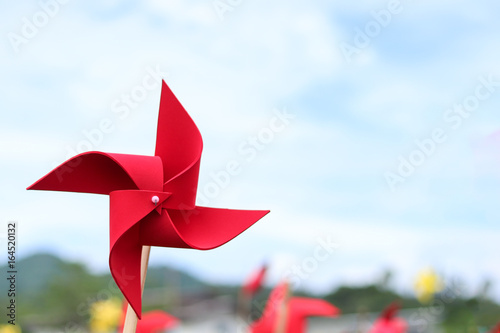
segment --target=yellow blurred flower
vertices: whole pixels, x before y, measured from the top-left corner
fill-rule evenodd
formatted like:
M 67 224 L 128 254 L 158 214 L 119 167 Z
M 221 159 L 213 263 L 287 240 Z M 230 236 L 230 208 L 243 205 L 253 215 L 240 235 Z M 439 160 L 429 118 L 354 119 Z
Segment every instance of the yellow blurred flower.
M 5 325 L 0 325 L 0 333 L 21 333 L 21 329 L 18 327 L 20 326 L 8 324 L 3 324 Z
M 122 316 L 121 301 L 116 298 L 112 298 L 104 301 L 98 301 L 92 304 L 90 311 L 90 331 L 94 333 L 98 333 L 113 332 L 117 327 Z
M 429 303 L 434 299 L 434 295 L 439 292 L 443 290 L 444 284 L 442 280 L 436 272 L 431 268 L 427 268 L 419 272 L 417 276 L 415 284 L 415 293 L 418 300 L 422 303 Z

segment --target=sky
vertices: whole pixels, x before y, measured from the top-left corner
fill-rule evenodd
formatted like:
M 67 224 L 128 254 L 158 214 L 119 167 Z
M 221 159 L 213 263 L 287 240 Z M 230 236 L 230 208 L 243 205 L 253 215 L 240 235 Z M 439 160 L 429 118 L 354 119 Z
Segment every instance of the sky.
M 342 284 L 360 285 L 378 280 L 386 270 L 394 271 L 393 288 L 410 293 L 419 270 L 432 266 L 447 282 L 459 276 L 465 283 L 464 294 L 475 294 L 487 279 L 493 281 L 492 296 L 500 300 L 500 267 L 496 259 L 500 249 L 499 204 L 500 192 L 500 52 L 498 11 L 500 6 L 496 1 L 358 1 L 354 2 L 229 0 L 171 1 L 108 1 L 45 0 L 1 3 L 0 52 L 0 209 L 5 227 L 0 233 L 4 241 L 8 221 L 18 222 L 18 256 L 47 251 L 88 264 L 96 273 L 108 271 L 108 197 L 98 195 L 26 191 L 28 186 L 74 154 L 87 150 L 148 155 L 154 153 L 161 78 L 165 79 L 198 126 L 204 139 L 197 203 L 213 207 L 272 210 L 270 214 L 228 244 L 207 252 L 153 247 L 150 264 L 168 264 L 217 283 L 239 283 L 264 261 L 270 264 L 269 286 L 286 277 L 297 287 L 322 294 Z M 230 163 L 240 166 L 234 174 L 224 178 Z

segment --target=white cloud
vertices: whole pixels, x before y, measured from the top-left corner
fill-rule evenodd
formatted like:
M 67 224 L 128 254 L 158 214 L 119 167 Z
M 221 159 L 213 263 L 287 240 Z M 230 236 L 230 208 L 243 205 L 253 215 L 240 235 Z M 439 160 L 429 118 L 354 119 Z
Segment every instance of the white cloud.
M 488 1 L 478 6 L 462 1 L 408 3 L 408 7 L 353 64 L 347 64 L 339 52 L 340 36 L 370 17 L 370 10 L 384 8 L 387 1 L 326 4 L 318 3 L 244 2 L 220 21 L 210 1 L 149 1 L 118 16 L 114 10 L 120 4 L 111 0 L 97 7 L 71 2 L 16 55 L 5 43 L 1 49 L 9 61 L 0 64 L 0 96 L 5 102 L 0 137 L 1 171 L 7 179 L 0 208 L 8 218 L 20 220 L 27 249 L 51 247 L 64 254 L 83 258 L 99 269 L 106 268 L 108 244 L 106 235 L 107 199 L 82 195 L 26 193 L 23 188 L 66 157 L 66 145 L 74 146 L 84 138 L 81 130 L 93 128 L 102 117 L 111 117 L 117 127 L 97 148 L 101 150 L 145 154 L 153 153 L 159 89 L 154 90 L 127 119 L 120 119 L 110 110 L 113 102 L 142 82 L 147 67 L 160 65 L 174 91 L 196 121 L 204 136 L 205 143 L 200 186 L 229 159 L 242 159 L 235 148 L 268 124 L 273 108 L 286 107 L 298 117 L 233 181 L 212 203 L 216 206 L 274 209 L 272 213 L 235 241 L 210 253 L 161 249 L 153 262 L 170 262 L 196 271 L 213 280 L 244 278 L 251 264 L 257 265 L 266 258 L 276 263 L 273 280 L 279 278 L 278 271 L 310 254 L 317 236 L 330 233 L 343 241 L 338 253 L 305 284 L 311 288 L 328 288 L 335 282 L 369 282 L 386 266 L 398 271 L 397 286 L 408 289 L 416 269 L 431 263 L 450 275 L 461 273 L 475 283 L 483 276 L 499 274 L 489 254 L 499 252 L 494 240 L 498 231 L 476 226 L 476 201 L 463 199 L 476 194 L 487 202 L 485 215 L 495 216 L 494 194 L 474 182 L 475 172 L 471 140 L 479 140 L 498 127 L 498 98 L 493 98 L 457 132 L 394 194 L 389 192 L 382 174 L 396 165 L 399 154 L 408 154 L 414 147 L 413 140 L 424 137 L 439 124 L 445 109 L 471 92 L 480 74 L 498 71 L 498 47 L 490 42 L 494 24 Z M 4 16 L 8 24 L 0 33 L 20 28 L 21 16 L 32 15 L 37 6 L 18 5 Z M 472 37 L 443 29 L 436 36 L 435 27 L 454 27 L 467 21 L 479 25 Z M 461 228 L 453 227 L 453 212 L 457 204 L 474 218 Z M 316 86 L 322 86 L 325 105 L 315 100 Z M 429 219 L 428 223 L 415 224 L 414 215 Z M 410 47 L 424 56 L 418 58 L 403 48 Z M 96 246 L 86 250 L 87 239 L 95 239 Z M 242 262 L 237 253 L 248 253 L 248 261 Z M 214 270 L 213 262 L 231 263 Z M 438 16 L 451 10 L 454 15 Z

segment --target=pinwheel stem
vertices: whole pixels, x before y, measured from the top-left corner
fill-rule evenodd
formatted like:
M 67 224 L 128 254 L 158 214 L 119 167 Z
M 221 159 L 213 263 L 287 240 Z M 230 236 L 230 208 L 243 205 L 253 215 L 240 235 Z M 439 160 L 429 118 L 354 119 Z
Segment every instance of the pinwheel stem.
M 131 306 L 128 304 L 124 325 L 123 328 L 123 333 L 135 333 L 137 325 L 138 318 Z M 149 259 L 150 252 L 151 246 L 142 246 L 141 267 L 141 292 L 143 292 L 144 288 Z
M 243 292 L 241 288 L 238 293 L 237 300 L 237 315 L 241 316 L 241 318 L 245 318 L 250 315 L 251 305 L 251 297 L 250 297 L 244 292 Z
M 285 333 L 287 328 L 288 311 L 289 307 L 290 292 L 290 288 L 288 283 L 286 283 L 285 286 L 284 291 L 285 295 L 283 297 L 283 302 L 279 305 L 279 309 L 277 309 L 278 313 L 278 316 L 275 328 L 275 333 Z

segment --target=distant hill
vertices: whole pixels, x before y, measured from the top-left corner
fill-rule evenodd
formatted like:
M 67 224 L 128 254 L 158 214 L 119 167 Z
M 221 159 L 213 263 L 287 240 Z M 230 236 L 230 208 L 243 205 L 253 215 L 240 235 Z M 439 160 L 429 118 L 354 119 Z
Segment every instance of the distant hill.
M 78 272 L 82 276 L 87 276 L 91 280 L 102 282 L 111 280 L 111 274 L 95 275 L 90 274 L 88 270 L 83 264 L 79 263 L 65 261 L 54 255 L 47 253 L 33 255 L 19 260 L 16 265 L 18 273 L 17 278 L 19 289 L 22 293 L 35 294 L 45 291 L 54 283 L 54 280 L 67 280 Z M 170 283 L 175 283 L 175 286 L 183 291 L 194 292 L 208 288 L 207 284 L 187 273 L 164 266 L 150 266 L 148 270 L 145 288 L 160 288 L 165 287 Z M 0 279 L 0 289 L 5 291 L 8 286 L 8 281 L 4 279 Z M 8 270 L 6 264 L 0 267 L 5 272 Z
M 71 322 L 84 327 L 88 319 L 88 311 L 90 304 L 97 300 L 112 297 L 122 298 L 110 274 L 97 275 L 90 273 L 86 266 L 80 263 L 66 261 L 48 253 L 34 255 L 18 260 L 16 264 L 17 274 L 16 288 L 17 318 L 25 332 L 31 327 L 46 326 L 61 327 Z M 210 290 L 210 286 L 189 274 L 171 268 L 150 266 L 148 270 L 144 295 L 144 308 L 154 307 L 168 309 L 170 301 L 182 302 L 185 296 L 196 298 L 198 294 L 202 296 Z M 0 292 L 0 304 L 7 306 L 9 300 L 6 292 Z M 0 290 L 7 291 L 10 283 L 4 277 L 0 282 Z M 4 273 L 9 269 L 4 264 L 1 268 Z
M 31 294 L 35 294 L 47 288 L 50 281 L 56 272 L 57 273 L 64 271 L 67 264 L 59 258 L 50 254 L 37 254 L 17 261 L 16 268 L 18 273 L 17 276 L 18 289 L 24 293 Z M 0 279 L 0 290 L 6 290 L 9 282 L 4 279 Z M 4 273 L 8 270 L 6 265 L 0 267 Z

